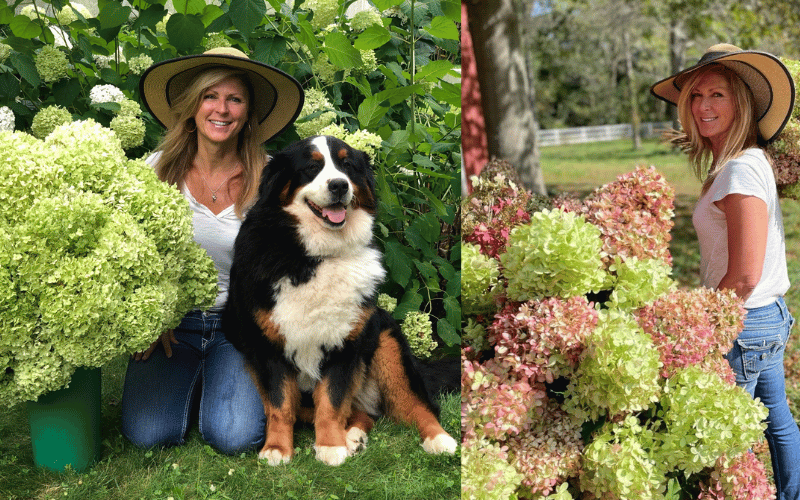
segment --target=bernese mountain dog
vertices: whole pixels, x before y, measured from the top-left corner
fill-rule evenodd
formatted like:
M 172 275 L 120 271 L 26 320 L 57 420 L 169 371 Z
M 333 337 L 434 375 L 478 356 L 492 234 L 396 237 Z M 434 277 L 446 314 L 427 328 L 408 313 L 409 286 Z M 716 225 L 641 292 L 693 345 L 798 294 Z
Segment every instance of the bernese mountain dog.
M 314 422 L 316 458 L 329 465 L 339 465 L 365 445 L 376 416 L 384 414 L 417 427 L 426 453 L 454 453 L 458 443 L 439 425 L 438 406 L 396 321 L 376 304 L 377 290 L 385 275 L 380 251 L 371 243 L 377 204 L 372 168 L 368 155 L 333 137 L 321 136 L 298 141 L 272 157 L 263 174 L 257 200 L 249 211 L 236 238 L 228 299 L 223 316 L 223 325 L 230 342 L 243 353 L 262 399 L 267 419 L 265 443 L 258 456 L 274 466 L 291 460 L 293 453 L 293 431 L 296 420 Z

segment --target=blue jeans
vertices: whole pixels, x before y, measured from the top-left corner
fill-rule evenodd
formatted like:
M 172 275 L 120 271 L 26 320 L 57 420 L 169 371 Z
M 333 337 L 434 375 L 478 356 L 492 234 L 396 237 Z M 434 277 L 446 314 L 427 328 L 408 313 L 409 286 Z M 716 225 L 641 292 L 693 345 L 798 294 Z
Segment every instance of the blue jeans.
M 769 410 L 768 425 L 765 434 L 770 449 L 778 500 L 800 500 L 800 433 L 786 401 L 783 358 L 790 331 L 794 323 L 794 319 L 789 312 L 784 301 L 782 297 L 775 304 L 748 310 L 742 331 L 726 357 L 736 376 L 737 385 L 744 388 L 754 397 L 758 397 Z
M 266 422 L 262 400 L 246 368 L 243 355 L 228 342 L 220 328 L 220 313 L 193 311 L 186 316 L 174 331 L 178 344 L 172 344 L 172 356 L 168 359 L 162 345 L 158 346 L 147 361 L 129 360 L 125 381 L 122 402 L 122 433 L 134 444 L 144 448 L 182 444 L 195 407 L 195 399 L 199 393 L 199 428 L 203 439 L 222 453 L 235 454 L 258 448 L 264 442 Z

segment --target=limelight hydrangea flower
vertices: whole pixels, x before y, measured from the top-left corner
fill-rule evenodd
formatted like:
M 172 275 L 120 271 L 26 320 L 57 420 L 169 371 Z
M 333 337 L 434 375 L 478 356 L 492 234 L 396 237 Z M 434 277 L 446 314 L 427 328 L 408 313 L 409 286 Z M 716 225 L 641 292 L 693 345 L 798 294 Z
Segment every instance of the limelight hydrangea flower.
M 15 116 L 12 110 L 6 106 L 2 106 L 4 107 L 0 107 L 0 131 L 13 131 L 15 127 Z
M 167 14 L 161 21 L 156 24 L 156 32 L 159 33 L 166 33 L 166 25 L 168 21 L 171 16 L 171 14 Z
M 401 326 L 401 330 L 408 340 L 412 351 L 417 358 L 424 359 L 430 357 L 431 353 L 438 347 L 438 343 L 433 339 L 433 333 L 431 320 L 429 314 L 419 311 L 412 311 L 407 314 Z
M 20 14 L 26 16 L 32 20 L 36 20 L 40 17 L 37 14 L 37 10 L 34 4 L 29 4 L 31 5 L 27 5 L 20 10 Z M 47 18 L 43 18 L 46 22 L 47 22 Z
M 4 63 L 12 53 L 12 49 L 9 45 L 2 43 L 0 43 L 0 64 Z
M 111 102 L 121 103 L 126 98 L 120 89 L 113 85 L 107 84 L 103 85 L 97 85 L 92 88 L 90 92 L 90 99 L 92 104 L 106 103 Z
M 370 5 L 369 8 L 355 13 L 349 23 L 352 29 L 358 32 L 363 31 L 371 26 L 375 25 L 382 26 L 382 19 L 380 14 L 377 9 Z
M 232 45 L 231 41 L 221 32 L 213 33 L 207 35 L 206 42 L 204 46 L 206 50 L 210 50 L 215 48 L 226 47 L 231 47 Z
M 0 221 L 0 367 L 0 400 L 11 405 L 36 398 L 43 393 L 63 387 L 77 366 L 100 367 L 113 357 L 146 348 L 164 330 L 176 326 L 184 314 L 195 307 L 208 307 L 216 297 L 217 271 L 207 254 L 193 240 L 191 217 L 186 200 L 178 192 L 158 179 L 152 168 L 140 161 L 127 160 L 113 131 L 89 120 L 60 126 L 43 141 L 23 132 L 0 132 L 0 187 Z
M 133 116 L 123 115 L 119 115 L 111 119 L 110 126 L 120 140 L 123 149 L 131 149 L 142 145 L 144 141 L 145 131 L 145 126 L 143 121 Z
M 337 115 L 331 110 L 333 107 L 322 90 L 315 88 L 309 88 L 305 94 L 305 102 L 298 118 L 301 119 L 315 113 L 323 111 L 320 115 L 303 122 L 295 123 L 295 128 L 300 138 L 305 138 L 314 136 L 319 134 L 322 129 L 332 123 Z
M 117 115 L 124 116 L 131 116 L 135 117 L 140 115 L 142 111 L 141 106 L 137 102 L 127 98 L 126 98 L 119 102 L 121 108 Z
M 336 68 L 330 63 L 327 55 L 323 52 L 318 55 L 316 59 L 312 63 L 312 72 L 318 79 L 324 83 L 335 83 L 336 79 L 335 78 Z M 349 74 L 349 68 L 344 72 Z
M 374 162 L 378 151 L 382 144 L 382 139 L 378 136 L 364 130 L 359 130 L 355 132 L 351 133 L 344 128 L 344 126 L 336 124 L 330 124 L 319 131 L 319 135 L 327 135 L 339 138 L 347 143 L 352 147 L 366 152 Z
M 116 61 L 114 55 L 102 55 L 96 54 L 92 56 L 98 69 L 107 69 L 111 68 L 111 63 Z M 126 60 L 123 54 L 118 54 L 119 59 L 120 63 L 125 62 Z
M 140 75 L 154 63 L 151 57 L 145 54 L 141 54 L 134 57 L 129 60 L 128 63 L 131 72 L 136 75 Z
M 377 57 L 374 50 L 362 50 L 360 51 L 362 63 L 358 68 L 353 68 L 355 74 L 362 75 L 366 75 L 376 70 L 378 66 Z
M 463 447 L 461 460 L 462 474 L 462 499 L 467 500 L 507 500 L 513 497 L 524 476 L 518 472 L 509 462 L 507 451 L 502 446 L 484 440 L 480 440 Z
M 31 133 L 36 137 L 40 139 L 44 139 L 60 125 L 72 122 L 72 114 L 67 110 L 57 105 L 52 105 L 44 108 L 37 113 L 34 117 L 31 128 Z
M 339 9 L 339 2 L 336 0 L 307 0 L 303 5 L 308 9 L 309 9 L 314 13 L 311 22 L 312 26 L 318 30 L 323 29 L 334 23 Z
M 481 253 L 477 245 L 462 242 L 461 246 L 462 260 L 462 310 L 466 315 L 488 314 L 495 310 L 497 297 L 502 293 L 502 287 L 498 278 L 500 273 L 498 261 Z
M 35 65 L 39 74 L 45 82 L 49 83 L 57 81 L 68 76 L 69 63 L 66 54 L 54 46 L 50 45 L 45 45 L 35 57 Z
M 385 310 L 390 313 L 394 312 L 396 308 L 397 304 L 397 299 L 385 293 L 380 293 L 377 298 L 377 304 L 380 308 Z
M 67 25 L 79 19 L 78 16 L 75 12 L 76 10 L 82 16 L 87 19 L 93 17 L 90 11 L 83 5 L 79 3 L 74 3 L 67 5 L 55 14 L 60 24 Z

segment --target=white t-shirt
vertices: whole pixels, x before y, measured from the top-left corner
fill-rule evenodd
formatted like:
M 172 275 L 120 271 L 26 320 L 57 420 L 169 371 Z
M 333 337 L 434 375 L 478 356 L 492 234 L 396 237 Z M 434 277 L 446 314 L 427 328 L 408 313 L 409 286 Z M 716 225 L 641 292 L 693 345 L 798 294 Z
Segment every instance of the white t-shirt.
M 729 194 L 739 194 L 758 197 L 767 204 L 769 217 L 765 259 L 760 280 L 745 304 L 747 310 L 768 305 L 784 295 L 790 286 L 787 269 L 784 230 L 773 170 L 763 152 L 760 148 L 750 148 L 739 157 L 727 163 L 718 174 L 709 189 L 699 200 L 695 208 L 692 220 L 699 239 L 701 256 L 700 273 L 703 286 L 715 289 L 727 272 L 728 258 L 726 215 L 713 203 L 724 198 Z
M 206 251 L 213 261 L 218 271 L 218 286 L 219 292 L 213 309 L 218 309 L 223 307 L 227 299 L 230 280 L 230 272 L 233 259 L 234 243 L 242 222 L 236 215 L 233 204 L 229 206 L 216 215 L 207 207 L 198 203 L 184 183 L 181 187 L 181 192 L 187 199 L 193 214 L 194 240 Z M 152 155 L 145 160 L 147 164 L 154 166 L 161 152 Z

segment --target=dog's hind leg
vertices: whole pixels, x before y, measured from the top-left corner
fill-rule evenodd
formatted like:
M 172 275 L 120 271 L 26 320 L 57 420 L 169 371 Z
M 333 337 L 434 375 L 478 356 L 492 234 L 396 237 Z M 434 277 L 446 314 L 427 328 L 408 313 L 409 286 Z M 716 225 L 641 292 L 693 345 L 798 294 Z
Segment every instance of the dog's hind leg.
M 377 381 L 383 397 L 388 415 L 402 422 L 415 425 L 423 441 L 423 448 L 427 453 L 438 454 L 444 453 L 451 454 L 456 452 L 457 442 L 441 427 L 436 414 L 437 410 L 433 407 L 424 391 L 424 386 L 416 373 L 408 373 L 414 367 L 397 337 L 392 334 L 392 330 L 388 329 L 380 333 L 380 340 L 371 365 L 370 376 Z

